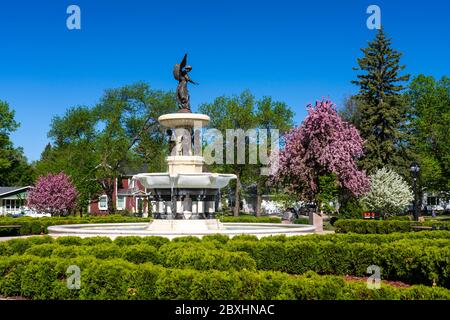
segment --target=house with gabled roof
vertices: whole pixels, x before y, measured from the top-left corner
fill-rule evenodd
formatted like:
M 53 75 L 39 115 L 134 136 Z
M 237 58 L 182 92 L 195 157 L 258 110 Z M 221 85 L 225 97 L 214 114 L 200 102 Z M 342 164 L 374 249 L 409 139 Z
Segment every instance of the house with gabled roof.
M 27 199 L 28 191 L 32 186 L 19 186 L 17 187 L 0 187 L 0 215 L 15 214 L 20 213 L 27 209 L 28 209 L 27 204 Z

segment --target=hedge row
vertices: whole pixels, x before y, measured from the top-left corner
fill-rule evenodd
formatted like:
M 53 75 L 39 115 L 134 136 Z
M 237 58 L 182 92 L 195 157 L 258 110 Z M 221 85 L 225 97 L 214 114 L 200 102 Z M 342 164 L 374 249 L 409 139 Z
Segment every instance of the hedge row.
M 102 260 L 91 258 L 64 259 L 60 258 L 40 258 L 24 255 L 0 259 L 0 294 L 6 296 L 20 296 L 33 299 L 109 299 L 114 300 L 189 299 L 232 300 L 311 299 L 343 300 L 348 299 L 403 299 L 407 300 L 430 299 L 450 299 L 450 290 L 438 287 L 413 286 L 405 288 L 399 288 L 384 284 L 377 290 L 368 289 L 365 282 L 350 282 L 336 276 L 320 276 L 311 272 L 301 276 L 292 276 L 277 272 L 260 272 L 243 270 L 239 272 L 203 271 L 164 268 L 147 263 L 138 265 L 118 259 L 112 260 Z M 72 275 L 67 273 L 68 267 L 74 265 L 80 267 L 80 289 L 68 289 L 67 280 Z
M 335 232 L 340 233 L 346 233 L 350 232 L 368 234 L 372 234 L 377 233 L 382 234 L 386 234 L 394 232 L 410 232 L 416 230 L 414 227 L 423 226 L 433 227 L 437 229 L 446 230 L 450 230 L 450 222 L 425 221 L 421 223 L 413 221 L 389 220 L 373 220 L 351 219 L 339 219 L 334 224 Z
M 24 255 L 28 255 L 46 258 L 71 258 L 91 256 L 98 259 L 107 260 L 120 258 L 136 264 L 147 263 L 160 264 L 166 267 L 183 268 L 191 268 L 199 270 L 256 270 L 256 265 L 255 260 L 250 257 L 248 253 L 244 252 L 230 252 L 223 250 L 215 249 L 214 245 L 209 244 L 201 245 L 184 244 L 175 242 L 168 246 L 159 250 L 154 246 L 147 243 L 137 244 L 132 244 L 121 246 L 115 243 L 104 243 L 100 238 L 98 244 L 72 244 L 65 242 L 61 243 L 49 241 L 44 240 L 40 242 L 23 241 L 15 240 L 8 242 L 0 243 L 0 256 Z
M 73 217 L 72 216 L 66 217 L 45 217 L 41 218 L 23 217 L 16 218 L 6 217 L 0 217 L 0 226 L 20 225 L 20 229 L 14 228 L 0 228 L 0 236 L 28 235 L 45 234 L 47 233 L 47 227 L 52 225 L 73 224 L 103 223 L 114 223 L 137 222 L 147 222 L 151 220 L 150 218 L 125 217 L 120 215 L 110 215 L 106 216 Z
M 120 237 L 113 241 L 103 237 L 82 239 L 73 237 L 65 237 L 54 240 L 49 237 L 40 237 L 25 239 L 17 239 L 0 243 L 0 255 L 26 254 L 44 257 L 61 257 L 68 258 L 87 255 L 103 259 L 121 258 L 136 263 L 150 262 L 168 267 L 185 268 L 193 268 L 199 270 L 252 270 L 256 269 L 286 272 L 292 274 L 302 274 L 309 270 L 324 274 L 365 276 L 367 267 L 374 264 L 381 268 L 382 278 L 429 285 L 436 284 L 450 289 L 450 231 L 433 231 L 407 234 L 373 235 L 339 234 L 326 236 L 272 237 L 260 239 L 250 236 L 239 236 L 230 240 L 224 235 L 212 235 L 201 240 L 193 237 L 178 238 L 170 242 L 166 239 L 158 237 Z
M 223 216 L 217 215 L 216 217 L 222 222 L 226 222 L 247 223 L 281 223 L 281 219 L 279 217 L 267 216 L 255 217 L 257 216 L 247 216 L 249 215 L 236 217 L 234 216 Z
M 292 274 L 301 274 L 311 270 L 321 274 L 350 275 L 362 276 L 366 275 L 367 266 L 376 265 L 380 267 L 382 278 L 410 283 L 417 283 L 429 285 L 437 284 L 444 287 L 450 288 L 450 248 L 448 241 L 441 246 L 428 246 L 424 243 L 413 242 L 404 240 L 393 243 L 377 244 L 354 242 L 356 243 L 336 242 L 288 241 L 284 242 L 274 241 L 229 241 L 224 250 L 231 251 L 245 251 L 256 261 L 257 269 L 262 270 L 270 270 L 286 272 Z

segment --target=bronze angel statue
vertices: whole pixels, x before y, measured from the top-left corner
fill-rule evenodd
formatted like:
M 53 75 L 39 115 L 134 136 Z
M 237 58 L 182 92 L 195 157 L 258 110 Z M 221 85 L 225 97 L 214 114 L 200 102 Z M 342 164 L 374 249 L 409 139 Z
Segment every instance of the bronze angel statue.
M 191 65 L 187 65 L 187 54 L 185 54 L 180 64 L 175 64 L 173 72 L 175 79 L 179 81 L 177 88 L 177 98 L 179 110 L 186 112 L 190 112 L 190 98 L 187 87 L 187 83 L 189 82 L 193 84 L 198 84 L 191 80 L 188 74 L 192 69 Z

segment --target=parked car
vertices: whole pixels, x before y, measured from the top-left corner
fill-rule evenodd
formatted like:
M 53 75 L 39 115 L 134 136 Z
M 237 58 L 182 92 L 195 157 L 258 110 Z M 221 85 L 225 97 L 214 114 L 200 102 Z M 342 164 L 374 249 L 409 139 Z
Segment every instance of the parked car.
M 39 213 L 34 211 L 30 209 L 25 209 L 23 212 L 23 216 L 31 217 L 35 218 L 46 217 L 51 217 L 51 214 L 47 213 Z

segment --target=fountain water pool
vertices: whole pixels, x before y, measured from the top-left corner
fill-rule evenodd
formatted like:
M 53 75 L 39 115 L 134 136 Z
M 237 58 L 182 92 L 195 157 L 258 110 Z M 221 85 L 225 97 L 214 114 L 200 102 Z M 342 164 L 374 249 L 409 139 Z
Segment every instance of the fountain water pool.
M 90 224 L 64 225 L 52 226 L 48 227 L 49 234 L 53 236 L 75 236 L 84 237 L 107 236 L 113 239 L 119 236 L 161 236 L 171 239 L 184 236 L 195 236 L 200 238 L 207 235 L 218 234 L 222 234 L 231 237 L 244 234 L 257 236 L 259 238 L 269 236 L 281 235 L 292 236 L 303 235 L 313 233 L 316 228 L 312 225 L 281 224 L 275 223 L 222 223 L 215 219 L 209 219 L 205 220 L 157 220 L 153 221 L 167 221 L 168 226 L 163 226 L 159 223 L 160 229 L 157 227 L 149 231 L 149 223 L 112 223 Z

